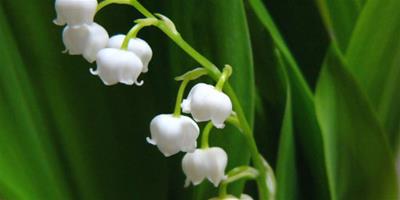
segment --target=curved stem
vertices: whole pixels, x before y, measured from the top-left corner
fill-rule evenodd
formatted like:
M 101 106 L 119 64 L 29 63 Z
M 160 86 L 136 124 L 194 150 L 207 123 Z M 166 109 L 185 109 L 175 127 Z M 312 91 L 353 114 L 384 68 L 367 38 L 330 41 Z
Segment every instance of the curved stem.
M 241 179 L 255 179 L 257 178 L 259 174 L 258 170 L 248 166 L 239 166 L 241 167 L 237 167 L 229 171 L 227 175 L 227 179 L 222 182 L 221 183 L 219 187 L 219 197 L 221 198 L 225 198 L 223 197 L 227 196 L 227 186 L 231 183 L 232 183 Z
M 257 178 L 257 182 L 259 193 L 260 199 L 264 200 L 268 198 L 269 194 L 267 193 L 269 193 L 266 180 L 267 177 L 263 161 L 259 155 L 258 149 L 255 140 L 253 136 L 252 130 L 245 116 L 244 112 L 236 95 L 233 89 L 229 83 L 227 83 L 225 87 L 225 91 L 230 98 L 237 114 L 238 119 L 241 125 L 245 137 L 248 144 L 249 149 L 255 168 L 259 170 L 259 177 Z
M 217 91 L 222 91 L 223 88 L 226 81 L 228 80 L 232 73 L 232 67 L 229 65 L 225 65 L 225 69 L 224 67 L 223 72 L 218 81 L 215 87 Z
M 144 26 L 144 25 L 139 23 L 132 27 L 125 37 L 121 46 L 121 49 L 126 50 L 128 49 L 128 47 L 130 39 L 135 38 L 136 38 L 136 37 L 138 33 Z
M 242 128 L 238 119 L 236 115 L 237 114 L 233 115 L 232 115 L 227 118 L 226 122 L 227 122 L 233 125 L 241 131 L 242 131 Z
M 137 24 L 130 29 L 123 41 L 122 46 L 121 44 L 121 49 L 126 50 L 128 49 L 130 39 L 135 38 L 136 38 L 140 30 L 147 26 L 151 26 L 156 24 L 157 22 L 158 24 L 158 19 L 154 18 L 151 17 L 151 18 L 140 19 L 135 21 Z
M 263 162 L 259 156 L 259 154 L 257 146 L 253 136 L 252 130 L 244 114 L 244 112 L 238 99 L 232 87 L 228 81 L 225 85 L 227 95 L 231 98 L 235 110 L 236 110 L 239 121 L 242 126 L 245 137 L 248 144 L 250 153 L 255 167 L 260 171 L 260 175 L 257 179 L 257 183 L 259 192 L 260 199 L 264 200 L 268 198 L 268 190 L 266 182 L 266 173 L 264 169 Z M 168 29 L 169 28 L 161 23 L 157 26 L 168 36 L 181 48 L 189 55 L 198 62 L 206 69 L 209 70 L 209 75 L 217 82 L 221 74 L 221 73 L 215 65 L 189 45 L 180 35 L 177 35 Z M 141 13 L 147 17 L 152 17 L 152 15 L 145 15 L 150 12 L 142 12 L 139 8 L 143 8 L 143 6 L 139 6 L 138 9 Z M 133 6 L 135 6 L 140 3 L 136 2 Z
M 259 155 L 258 149 L 255 141 L 253 135 L 252 130 L 247 120 L 242 107 L 231 85 L 227 82 L 224 87 L 227 94 L 231 99 L 239 121 L 241 126 L 248 145 L 251 156 L 255 167 L 260 173 L 257 179 L 257 183 L 259 192 L 259 197 L 263 200 L 268 199 L 269 193 L 266 180 L 266 173 L 262 159 Z M 162 31 L 182 49 L 189 55 L 194 59 L 207 70 L 209 71 L 209 76 L 218 82 L 221 73 L 215 65 L 188 44 L 180 35 L 175 33 L 168 28 L 164 23 L 158 23 L 154 25 Z M 136 0 L 131 0 L 130 4 L 146 17 L 154 17 L 154 15 L 145 8 Z M 105 0 L 111 2 L 106 5 L 111 4 L 113 2 L 126 2 L 126 0 Z M 101 2 L 105 5 L 107 3 Z M 179 103 L 179 109 L 180 107 L 180 101 Z M 175 107 L 175 112 L 177 109 Z M 180 113 L 180 110 L 177 111 Z
M 105 7 L 111 4 L 122 4 L 131 5 L 132 1 L 131 3 L 131 0 L 105 0 L 98 4 L 96 11 L 97 12 L 98 12 Z
M 211 130 L 213 127 L 213 126 L 212 122 L 208 122 L 203 131 L 201 141 L 201 148 L 204 149 L 209 148 L 209 137 Z
M 181 105 L 185 89 L 189 81 L 190 80 L 186 79 L 184 80 L 183 80 L 181 84 L 177 95 L 175 107 L 173 116 L 175 117 L 179 117 L 181 114 Z

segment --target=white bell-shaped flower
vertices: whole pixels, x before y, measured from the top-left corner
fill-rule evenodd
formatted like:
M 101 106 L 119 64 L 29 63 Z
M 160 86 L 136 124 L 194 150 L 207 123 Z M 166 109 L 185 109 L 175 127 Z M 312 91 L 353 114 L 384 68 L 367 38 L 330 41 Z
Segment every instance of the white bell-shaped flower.
M 152 120 L 150 124 L 151 138 L 147 138 L 147 141 L 151 144 L 156 145 L 163 154 L 167 157 L 175 154 L 180 151 L 185 152 L 192 152 L 196 149 L 197 145 L 197 139 L 199 135 L 199 128 L 197 124 L 190 118 L 185 116 L 181 116 L 177 117 L 170 114 L 162 114 L 157 116 Z
M 222 148 L 216 147 L 204 149 L 198 149 L 191 153 L 187 153 L 184 157 L 182 161 L 182 167 L 184 172 L 187 177 L 187 180 L 193 183 L 193 185 L 198 185 L 206 178 L 211 182 L 217 187 L 221 181 L 225 179 L 226 177 L 225 173 L 225 169 L 227 165 L 228 159 L 226 152 Z
M 119 82 L 128 85 L 132 85 L 135 83 L 142 86 L 143 82 L 136 82 L 141 72 L 143 65 L 138 57 L 132 52 L 119 49 L 110 48 L 106 48 L 99 51 L 97 55 L 97 67 L 96 71 L 91 69 L 91 74 L 99 76 L 105 85 L 113 85 Z
M 63 33 L 63 41 L 66 48 L 66 52 L 69 52 L 70 55 L 82 55 L 87 61 L 91 63 L 95 61 L 97 53 L 102 49 L 106 47 L 109 39 L 109 36 L 107 32 L 103 27 L 96 23 L 93 23 L 89 25 L 75 26 L 77 27 L 67 26 L 65 27 Z
M 241 194 L 240 198 L 234 197 L 236 196 L 229 195 L 227 196 L 222 198 L 218 197 L 212 198 L 208 200 L 252 200 L 254 199 L 250 196 L 246 194 Z
M 224 123 L 227 118 L 231 115 L 232 111 L 232 103 L 230 99 L 226 94 L 222 92 L 217 90 L 214 86 L 202 83 L 199 83 L 192 88 L 188 95 L 187 99 L 183 100 L 182 105 L 182 111 L 185 113 L 191 113 L 194 119 L 198 122 L 208 121 L 211 120 L 215 127 L 220 128 L 224 128 Z
M 55 4 L 55 8 L 57 13 L 57 19 L 54 20 L 54 23 L 61 26 L 67 24 L 70 26 L 79 26 L 85 24 L 90 24 L 93 22 L 96 10 L 98 4 L 97 0 L 56 0 Z
M 136 54 L 141 60 L 143 64 L 143 68 L 142 72 L 145 73 L 148 71 L 148 65 L 153 55 L 152 49 L 151 48 L 148 44 L 147 42 L 142 39 L 138 38 L 133 38 L 129 40 L 128 46 L 128 50 Z M 126 36 L 122 34 L 117 34 L 119 35 L 112 36 L 109 41 L 107 47 L 112 48 L 121 48 L 121 47 Z

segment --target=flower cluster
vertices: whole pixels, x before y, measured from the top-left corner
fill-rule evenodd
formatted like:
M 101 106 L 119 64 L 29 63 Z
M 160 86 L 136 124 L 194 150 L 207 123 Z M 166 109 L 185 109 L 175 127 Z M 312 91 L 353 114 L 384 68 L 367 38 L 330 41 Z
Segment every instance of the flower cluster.
M 92 63 L 96 61 L 97 65 L 97 70 L 90 69 L 91 73 L 100 77 L 100 78 L 105 85 L 114 85 L 118 83 L 129 85 L 135 84 L 141 86 L 143 82 L 138 81 L 139 74 L 148 72 L 148 65 L 152 57 L 152 50 L 148 44 L 143 40 L 139 38 L 126 38 L 126 36 L 121 34 L 110 37 L 105 29 L 100 25 L 94 22 L 96 11 L 98 4 L 97 0 L 56 0 L 55 7 L 57 13 L 57 17 L 54 21 L 54 23 L 61 26 L 66 25 L 63 31 L 63 42 L 66 48 L 65 52 L 71 55 L 82 55 L 88 62 Z M 122 49 L 124 41 L 127 40 L 128 46 L 126 49 Z
M 223 129 L 225 120 L 232 114 L 232 103 L 228 96 L 211 85 L 200 83 L 192 88 L 187 98 L 181 103 L 183 112 L 192 114 L 193 119 L 185 116 L 170 114 L 162 114 L 157 116 L 152 120 L 150 125 L 151 139 L 147 137 L 147 141 L 151 144 L 156 145 L 163 154 L 168 157 L 181 151 L 186 153 L 182 161 L 182 167 L 184 172 L 187 177 L 187 183 L 193 183 L 193 185 L 198 185 L 206 178 L 216 186 L 218 186 L 220 182 L 226 178 L 225 173 L 225 169 L 227 165 L 228 159 L 226 152 L 221 148 L 217 147 L 197 149 L 197 139 L 199 135 L 199 128 L 196 122 L 202 122 L 211 120 L 215 127 Z
M 157 146 L 164 156 L 168 157 L 181 152 L 187 152 L 182 161 L 182 169 L 187 178 L 186 185 L 192 184 L 197 185 L 207 178 L 216 187 L 226 180 L 229 182 L 229 172 L 226 176 L 225 171 L 228 161 L 227 153 L 221 147 L 208 147 L 208 136 L 213 126 L 220 129 L 224 128 L 228 118 L 234 116 L 231 98 L 222 91 L 224 83 L 231 75 L 232 67 L 226 66 L 216 86 L 203 83 L 196 84 L 190 91 L 187 98 L 183 100 L 183 95 L 188 82 L 196 79 L 200 76 L 207 74 L 200 71 L 194 70 L 188 73 L 195 73 L 196 75 L 181 78 L 182 84 L 179 91 L 174 114 L 160 114 L 153 118 L 150 124 L 150 131 L 151 137 L 147 138 L 148 143 Z M 148 66 L 153 54 L 152 50 L 146 41 L 135 37 L 139 30 L 145 26 L 152 25 L 159 21 L 155 17 L 138 20 L 136 24 L 127 35 L 120 34 L 110 37 L 105 29 L 93 21 L 98 7 L 98 0 L 56 0 L 55 7 L 58 16 L 53 22 L 61 26 L 66 25 L 62 35 L 64 44 L 66 48 L 65 52 L 71 55 L 81 55 L 90 63 L 96 62 L 97 70 L 90 69 L 91 73 L 98 76 L 105 85 L 114 85 L 118 83 L 129 85 L 142 85 L 143 81 L 138 81 L 139 74 L 148 72 Z M 165 27 L 169 28 L 173 34 L 177 34 L 175 27 L 170 19 L 158 14 L 159 19 L 164 22 Z M 209 121 L 202 135 L 202 148 L 198 148 L 197 141 L 200 134 L 200 128 L 196 123 Z M 232 196 L 223 195 L 219 199 L 238 199 Z M 241 195 L 241 200 L 252 199 L 246 195 Z M 189 114 L 193 117 L 181 116 L 181 112 Z

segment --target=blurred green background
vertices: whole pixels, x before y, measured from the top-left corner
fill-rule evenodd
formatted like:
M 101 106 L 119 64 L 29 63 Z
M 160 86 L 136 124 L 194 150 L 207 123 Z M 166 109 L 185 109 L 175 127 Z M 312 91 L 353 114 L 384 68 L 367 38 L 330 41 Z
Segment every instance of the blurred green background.
M 147 9 L 170 17 L 183 37 L 196 49 L 220 67 L 230 63 L 234 68 L 234 75 L 230 81 L 236 90 L 254 130 L 259 149 L 275 170 L 278 182 L 277 199 L 397 199 L 397 183 L 394 163 L 400 131 L 400 26 L 400 0 L 191 0 L 141 0 Z M 141 87 L 119 85 L 105 87 L 98 78 L 88 72 L 96 65 L 87 63 L 82 57 L 63 54 L 62 27 L 55 26 L 51 21 L 56 17 L 53 0 L 0 0 L 0 199 L 50 199 L 146 199 L 153 200 L 206 199 L 216 195 L 216 189 L 207 182 L 196 188 L 183 188 L 185 178 L 180 165 L 183 153 L 167 159 L 153 146 L 146 143 L 145 139 L 149 134 L 149 123 L 156 114 L 172 112 L 179 84 L 172 79 L 199 65 L 156 28 L 145 29 L 138 34 L 151 45 L 154 54 L 147 73 L 140 76 L 146 83 Z M 110 35 L 127 32 L 135 19 L 143 17 L 129 6 L 113 5 L 102 10 L 96 17 L 96 21 L 107 29 Z M 224 147 L 229 155 L 229 168 L 249 162 L 249 156 L 243 139 L 239 132 L 229 127 L 212 135 L 211 144 Z M 250 182 L 245 187 L 246 192 L 256 197 L 256 186 Z M 240 182 L 229 189 L 233 194 L 240 194 L 244 186 Z M 200 81 L 211 82 L 206 77 Z

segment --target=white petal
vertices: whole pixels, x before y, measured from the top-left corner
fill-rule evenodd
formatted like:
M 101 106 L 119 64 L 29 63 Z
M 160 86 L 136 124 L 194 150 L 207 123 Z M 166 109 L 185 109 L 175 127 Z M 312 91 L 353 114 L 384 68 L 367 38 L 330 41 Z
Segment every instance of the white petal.
M 190 105 L 190 98 L 186 99 L 184 99 L 181 104 L 182 112 L 185 113 L 189 113 L 191 112 Z
M 119 67 L 114 64 L 115 56 L 117 53 L 112 49 L 103 49 L 98 52 L 97 57 L 97 73 L 99 77 L 100 77 L 104 84 L 109 85 L 113 85 L 118 83 L 119 82 L 118 75 L 118 68 Z
M 148 65 L 153 55 L 152 49 L 151 48 L 148 44 L 147 42 L 142 39 L 138 38 L 132 38 L 134 39 L 130 39 L 128 46 L 128 50 L 136 54 L 141 60 L 143 64 L 143 67 L 142 72 L 145 73 L 148 71 Z M 126 36 L 121 34 L 119 34 L 110 38 L 110 39 L 107 46 L 111 48 L 121 48 L 121 47 Z
M 189 118 L 184 116 L 176 117 L 170 114 L 164 114 L 156 116 L 150 123 L 151 140 L 156 144 L 159 149 L 165 156 L 169 156 L 177 153 L 180 151 L 185 151 L 193 149 L 192 145 L 196 145 L 196 140 L 199 134 L 199 129 L 197 125 Z
M 222 92 L 215 90 L 214 86 L 202 83 L 199 83 L 192 88 L 187 98 L 182 103 L 182 108 L 183 112 L 187 113 L 191 113 L 194 119 L 198 122 L 208 121 L 211 120 L 216 128 L 223 128 L 225 120 L 229 117 L 232 112 L 232 104 L 230 99 L 227 95 Z
M 230 98 L 225 94 L 221 92 L 215 91 L 216 93 L 215 98 L 213 98 L 213 103 L 212 101 L 213 107 L 211 117 L 211 119 L 215 127 L 220 128 L 224 128 L 224 122 L 232 113 L 232 104 Z
M 197 185 L 201 183 L 206 177 L 206 173 L 207 168 L 204 161 L 204 151 L 200 149 L 198 149 L 192 153 L 188 153 L 183 157 L 182 164 L 182 168 L 184 173 L 187 177 L 193 184 L 193 185 Z
M 85 47 L 83 54 L 83 56 L 87 61 L 91 63 L 95 61 L 97 53 L 102 49 L 105 48 L 108 42 L 109 38 L 109 36 L 107 32 L 103 27 L 96 23 L 92 23 L 91 25 L 87 25 L 89 33 L 87 39 Z
M 142 64 L 140 60 L 136 55 L 131 52 L 122 50 L 120 49 L 106 48 L 99 51 L 97 55 L 97 69 L 98 75 L 101 79 L 106 85 L 113 85 L 119 82 L 126 84 L 132 84 L 136 82 L 139 75 L 142 69 Z
M 144 73 L 148 72 L 148 65 L 153 55 L 152 49 L 151 48 L 148 44 L 147 42 L 142 39 L 138 38 L 134 38 L 129 41 L 128 50 L 133 52 L 140 58 L 143 63 L 143 67 L 144 65 L 142 72 Z
M 250 196 L 246 194 L 241 194 L 240 200 L 252 200 L 254 199 Z
M 207 161 L 208 165 L 208 169 L 207 178 L 213 183 L 216 188 L 222 180 L 226 179 L 225 173 L 225 169 L 227 165 L 228 159 L 226 152 L 221 148 L 217 147 L 215 147 L 207 149 L 206 156 Z
M 58 25 L 63 25 L 67 23 L 68 25 L 73 26 L 78 26 L 84 24 L 89 24 L 93 22 L 93 20 L 96 10 L 98 4 L 97 0 L 56 0 L 55 4 L 55 8 L 57 13 L 57 17 L 58 18 L 53 21 Z
M 79 55 L 83 53 L 86 45 L 86 43 L 88 36 L 88 30 L 86 26 L 80 26 L 76 27 L 66 26 L 63 31 L 63 42 L 65 46 L 67 52 L 71 55 Z
M 190 118 L 185 116 L 181 116 L 182 120 L 182 132 L 184 133 L 183 135 L 181 147 L 181 151 L 186 152 L 194 152 L 197 146 L 197 141 L 196 141 L 199 135 L 199 130 L 200 132 L 198 125 Z
M 107 45 L 108 48 L 117 48 L 117 49 L 121 48 L 123 41 L 125 37 L 125 35 L 121 34 L 117 34 L 119 35 L 115 35 L 111 37 L 110 38 Z

